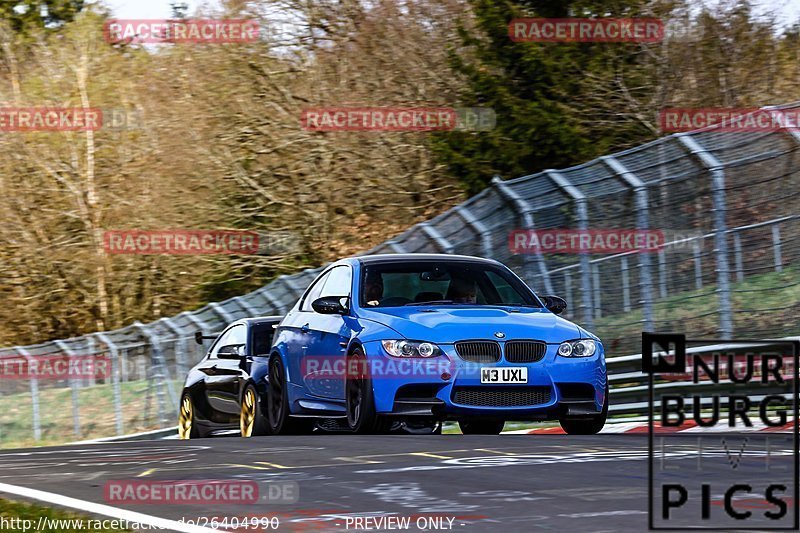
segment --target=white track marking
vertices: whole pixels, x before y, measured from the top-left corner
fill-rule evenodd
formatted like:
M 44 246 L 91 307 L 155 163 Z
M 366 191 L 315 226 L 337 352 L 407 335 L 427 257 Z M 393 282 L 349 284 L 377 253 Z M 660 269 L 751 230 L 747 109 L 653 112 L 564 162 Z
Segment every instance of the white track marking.
M 54 493 L 12 485 L 0 483 L 0 492 L 19 496 L 74 509 L 88 513 L 111 517 L 117 519 L 126 520 L 130 523 L 146 524 L 158 528 L 186 533 L 208 533 L 222 531 L 217 529 L 209 528 L 173 520 L 158 517 L 105 505 L 77 499 Z

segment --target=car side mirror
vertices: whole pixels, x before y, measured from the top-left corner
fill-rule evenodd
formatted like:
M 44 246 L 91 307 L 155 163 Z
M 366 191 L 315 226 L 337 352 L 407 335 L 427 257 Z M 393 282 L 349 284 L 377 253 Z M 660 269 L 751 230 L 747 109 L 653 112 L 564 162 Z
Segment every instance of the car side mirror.
M 220 359 L 228 359 L 237 360 L 241 358 L 244 354 L 244 345 L 238 344 L 240 345 L 230 345 L 222 346 L 217 352 L 217 357 Z
M 555 296 L 550 295 L 548 296 L 544 296 L 542 300 L 546 308 L 552 312 L 557 315 L 563 313 L 567 309 L 567 305 L 566 301 L 562 298 Z
M 342 315 L 348 312 L 348 297 L 332 296 L 319 298 L 312 303 L 312 307 L 317 313 L 324 314 L 338 314 Z

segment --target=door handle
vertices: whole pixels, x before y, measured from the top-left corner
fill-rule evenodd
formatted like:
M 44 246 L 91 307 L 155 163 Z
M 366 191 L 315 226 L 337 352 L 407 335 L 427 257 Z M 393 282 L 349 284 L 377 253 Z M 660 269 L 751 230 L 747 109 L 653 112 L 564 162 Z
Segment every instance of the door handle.
M 309 333 L 310 329 L 310 327 L 309 323 L 306 323 L 300 328 L 303 333 Z

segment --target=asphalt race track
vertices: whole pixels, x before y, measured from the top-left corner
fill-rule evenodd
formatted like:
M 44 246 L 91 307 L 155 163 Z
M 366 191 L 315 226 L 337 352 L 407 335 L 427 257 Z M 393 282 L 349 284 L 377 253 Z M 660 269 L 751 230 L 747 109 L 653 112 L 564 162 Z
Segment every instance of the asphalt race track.
M 418 519 L 429 520 L 431 532 L 438 516 L 446 529 L 464 532 L 553 530 L 590 532 L 611 531 L 643 531 L 647 529 L 648 443 L 646 434 L 588 436 L 540 435 L 467 436 L 369 436 L 335 435 L 240 438 L 216 438 L 187 441 L 168 440 L 79 445 L 0 452 L 0 483 L 31 488 L 174 520 L 208 517 L 278 517 L 281 531 L 335 531 L 360 530 L 353 517 L 410 516 L 413 531 L 424 530 L 414 524 Z M 107 481 L 125 481 L 191 480 L 250 480 L 259 483 L 260 500 L 269 499 L 269 486 L 295 489 L 294 503 L 222 504 L 109 504 L 104 496 Z M 750 442 L 771 437 L 750 434 Z

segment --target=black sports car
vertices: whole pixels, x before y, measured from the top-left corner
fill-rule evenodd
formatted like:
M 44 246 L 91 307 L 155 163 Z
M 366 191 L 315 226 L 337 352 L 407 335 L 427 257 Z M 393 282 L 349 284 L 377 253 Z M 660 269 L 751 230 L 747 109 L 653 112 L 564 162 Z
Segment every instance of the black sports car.
M 178 432 L 181 439 L 204 437 L 218 431 L 239 429 L 243 437 L 265 433 L 262 406 L 266 407 L 266 383 L 264 379 L 269 354 L 276 325 L 281 321 L 280 315 L 237 320 L 231 324 L 216 337 L 204 358 L 191 369 L 186 379 L 180 402 Z M 200 343 L 207 337 L 198 332 L 195 339 Z
M 199 345 L 206 339 L 215 339 L 206 355 L 189 372 L 181 395 L 178 430 L 179 438 L 185 439 L 206 437 L 218 432 L 227 432 L 238 429 L 242 437 L 268 434 L 267 414 L 268 394 L 267 369 L 275 328 L 283 318 L 278 315 L 237 320 L 229 325 L 218 335 L 206 336 L 199 332 L 194 336 Z M 313 417 L 300 421 L 300 429 L 309 432 L 315 430 L 331 432 L 349 431 L 346 424 L 334 419 L 328 420 L 321 424 Z M 396 433 L 428 434 L 441 432 L 441 424 L 408 424 L 397 422 L 390 430 Z

